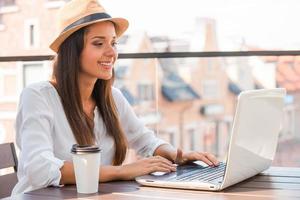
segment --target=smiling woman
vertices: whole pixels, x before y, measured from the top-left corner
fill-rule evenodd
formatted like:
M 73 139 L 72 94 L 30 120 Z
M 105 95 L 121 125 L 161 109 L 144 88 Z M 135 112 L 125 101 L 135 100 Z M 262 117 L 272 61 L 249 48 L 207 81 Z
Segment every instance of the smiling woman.
M 70 150 L 73 144 L 86 145 L 97 145 L 102 149 L 100 173 L 97 180 L 101 181 L 122 180 L 127 180 L 156 171 L 170 172 L 177 170 L 173 163 L 181 164 L 191 160 L 201 160 L 210 165 L 218 165 L 216 158 L 208 153 L 192 152 L 186 153 L 176 149 L 154 135 L 137 117 L 129 104 L 120 91 L 112 86 L 114 79 L 114 64 L 118 56 L 116 48 L 116 41 L 128 27 L 128 20 L 121 18 L 112 18 L 96 0 L 72 0 L 64 6 L 60 12 L 60 28 L 61 32 L 49 47 L 58 54 L 54 61 L 53 75 L 51 80 L 30 85 L 22 91 L 16 122 L 16 136 L 17 144 L 20 150 L 20 157 L 18 173 L 19 180 L 12 193 L 16 194 L 48 186 L 57 186 L 67 184 L 75 184 L 75 178 L 72 157 Z M 129 164 L 123 164 L 128 147 L 132 148 L 145 158 Z

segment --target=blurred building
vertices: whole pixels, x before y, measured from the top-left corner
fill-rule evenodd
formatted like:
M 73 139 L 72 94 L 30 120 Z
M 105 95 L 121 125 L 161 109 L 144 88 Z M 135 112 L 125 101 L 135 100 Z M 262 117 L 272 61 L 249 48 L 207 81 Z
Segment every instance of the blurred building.
M 37 0 L 33 1 L 29 0 L 0 0 L 0 41 L 1 45 L 0 56 L 14 56 L 37 55 L 48 55 L 52 53 L 48 47 L 49 43 L 57 31 L 54 22 L 53 24 L 58 8 L 66 1 L 42 0 Z M 16 112 L 18 99 L 21 91 L 25 86 L 33 82 L 48 79 L 51 73 L 51 63 L 48 61 L 40 61 L 36 62 L 1 62 L 0 65 L 0 142 L 9 141 L 14 141 L 14 123 Z

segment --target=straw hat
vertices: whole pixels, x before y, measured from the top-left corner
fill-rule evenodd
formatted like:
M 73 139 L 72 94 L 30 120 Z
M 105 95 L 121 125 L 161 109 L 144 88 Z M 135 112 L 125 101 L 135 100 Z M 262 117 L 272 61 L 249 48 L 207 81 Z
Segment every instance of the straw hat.
M 60 9 L 58 18 L 59 22 L 59 27 L 60 33 L 55 40 L 51 43 L 50 47 L 53 51 L 58 52 L 60 46 L 64 41 L 66 39 L 73 33 L 81 28 L 94 23 L 105 21 L 111 21 L 114 23 L 117 37 L 120 37 L 127 29 L 129 24 L 127 20 L 123 18 L 112 18 L 99 3 L 97 0 L 72 0 L 66 4 Z

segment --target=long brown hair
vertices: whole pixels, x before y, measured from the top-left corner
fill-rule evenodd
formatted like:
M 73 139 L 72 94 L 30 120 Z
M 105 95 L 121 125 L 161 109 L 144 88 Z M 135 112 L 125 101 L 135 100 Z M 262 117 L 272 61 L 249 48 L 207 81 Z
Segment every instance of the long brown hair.
M 80 92 L 78 82 L 78 78 L 80 67 L 80 56 L 84 46 L 84 36 L 86 28 L 82 28 L 71 35 L 61 44 L 57 55 L 54 61 L 53 72 L 53 77 L 56 83 L 55 86 L 60 96 L 63 107 L 74 136 L 78 144 L 95 144 L 95 136 L 93 132 L 93 125 L 90 120 L 84 112 L 80 96 Z M 114 159 L 112 165 L 120 165 L 124 161 L 127 149 L 127 141 L 121 127 L 117 111 L 117 108 L 112 95 L 112 86 L 114 78 L 114 72 L 113 77 L 109 80 L 104 80 L 98 79 L 95 84 L 92 94 L 97 106 L 105 126 L 107 133 L 114 139 L 115 145 Z

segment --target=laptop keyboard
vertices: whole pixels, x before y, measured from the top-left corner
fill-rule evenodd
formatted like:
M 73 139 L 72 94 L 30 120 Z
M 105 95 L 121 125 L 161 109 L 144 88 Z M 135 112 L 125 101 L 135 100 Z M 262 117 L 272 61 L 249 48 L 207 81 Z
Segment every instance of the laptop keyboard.
M 221 163 L 216 167 L 209 167 L 211 166 L 205 167 L 197 168 L 194 170 L 189 170 L 189 172 L 177 174 L 175 181 L 193 181 L 195 180 L 204 181 L 208 182 L 219 178 L 223 176 L 224 176 L 225 168 L 225 163 Z

